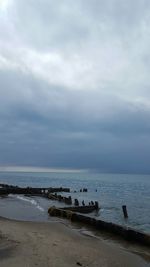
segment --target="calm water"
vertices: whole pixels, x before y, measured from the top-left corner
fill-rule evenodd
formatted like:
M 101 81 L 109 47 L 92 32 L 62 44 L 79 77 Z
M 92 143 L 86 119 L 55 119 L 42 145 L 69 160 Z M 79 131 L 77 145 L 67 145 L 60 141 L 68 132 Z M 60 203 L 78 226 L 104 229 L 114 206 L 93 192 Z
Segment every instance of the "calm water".
M 90 200 L 94 201 L 98 200 L 101 208 L 98 214 L 93 213 L 91 216 L 97 216 L 102 219 L 124 225 L 127 225 L 150 233 L 150 176 L 146 175 L 98 174 L 100 173 L 38 173 L 0 172 L 0 183 L 6 183 L 20 186 L 47 187 L 68 187 L 72 190 L 70 194 L 74 198 L 78 198 L 80 202 L 84 200 L 87 205 Z M 0 216 L 4 216 L 10 218 L 26 220 L 37 220 L 39 221 L 52 220 L 47 214 L 48 207 L 55 205 L 64 206 L 64 204 L 52 202 L 52 201 L 38 197 L 15 196 L 11 195 L 9 197 L 0 199 Z M 121 206 L 125 204 L 127 206 L 129 218 L 126 221 L 123 217 Z M 88 193 L 80 193 L 79 190 L 84 187 L 88 188 Z M 76 189 L 77 193 L 73 193 Z

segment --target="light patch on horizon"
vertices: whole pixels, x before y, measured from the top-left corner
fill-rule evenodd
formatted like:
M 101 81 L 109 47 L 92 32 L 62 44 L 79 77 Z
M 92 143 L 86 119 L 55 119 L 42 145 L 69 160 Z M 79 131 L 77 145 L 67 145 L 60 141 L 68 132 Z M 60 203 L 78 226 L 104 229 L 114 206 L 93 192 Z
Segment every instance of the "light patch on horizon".
M 80 173 L 84 171 L 85 172 L 87 172 L 87 170 L 72 169 L 68 169 L 62 168 L 63 169 L 57 168 L 43 168 L 37 167 L 25 166 L 21 167 L 23 166 L 5 166 L 1 167 L 0 165 L 0 172 L 35 172 L 40 173 L 40 172 L 44 173 L 42 172 L 49 173 Z

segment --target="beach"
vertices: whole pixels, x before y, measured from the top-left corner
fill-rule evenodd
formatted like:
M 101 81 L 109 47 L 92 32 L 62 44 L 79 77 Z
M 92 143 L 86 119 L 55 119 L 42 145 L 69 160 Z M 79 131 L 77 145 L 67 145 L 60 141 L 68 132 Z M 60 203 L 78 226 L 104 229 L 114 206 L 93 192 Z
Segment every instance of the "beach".
M 87 236 L 82 234 L 78 231 L 69 227 L 61 222 L 32 222 L 18 221 L 0 218 L 0 266 L 5 267 L 9 266 L 14 267 L 30 267 L 34 266 L 45 267 L 49 266 L 54 267 L 64 266 L 73 267 L 77 266 L 92 267 L 105 267 L 109 266 L 114 267 L 120 266 L 129 267 L 143 267 L 150 266 L 148 260 L 146 261 L 138 255 L 126 250 L 126 249 L 115 243 L 99 239 L 93 236 Z

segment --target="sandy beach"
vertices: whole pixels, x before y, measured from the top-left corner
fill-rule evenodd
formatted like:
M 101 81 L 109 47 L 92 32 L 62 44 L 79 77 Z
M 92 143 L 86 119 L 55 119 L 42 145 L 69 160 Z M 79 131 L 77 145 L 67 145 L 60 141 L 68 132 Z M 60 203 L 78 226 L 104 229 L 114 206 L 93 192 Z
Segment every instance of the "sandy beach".
M 42 223 L 36 222 L 24 222 L 16 221 L 0 218 L 0 266 L 5 267 L 9 266 L 16 267 L 29 267 L 36 266 L 45 267 L 49 266 L 54 267 L 62 266 L 71 267 L 75 266 L 94 267 L 98 266 L 105 267 L 109 266 L 114 267 L 120 266 L 129 267 L 139 267 L 150 266 L 148 261 L 146 261 L 138 255 L 135 254 L 128 251 L 114 243 L 114 244 L 92 237 L 83 235 L 76 230 L 74 230 L 59 222 Z

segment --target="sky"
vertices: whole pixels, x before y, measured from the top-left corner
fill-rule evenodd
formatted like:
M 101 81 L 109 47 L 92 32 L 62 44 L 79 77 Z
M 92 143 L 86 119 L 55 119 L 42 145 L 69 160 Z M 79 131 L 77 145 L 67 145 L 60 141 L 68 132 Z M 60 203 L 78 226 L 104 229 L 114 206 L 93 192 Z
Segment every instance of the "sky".
M 56 0 L 0 0 L 0 167 L 7 166 L 25 166 L 45 168 L 67 168 L 97 170 L 101 172 L 126 173 L 150 173 L 150 0 L 144 0 Z

